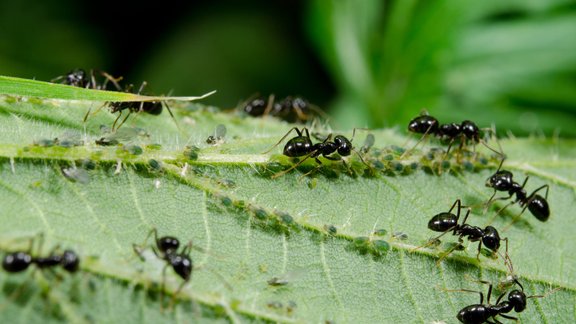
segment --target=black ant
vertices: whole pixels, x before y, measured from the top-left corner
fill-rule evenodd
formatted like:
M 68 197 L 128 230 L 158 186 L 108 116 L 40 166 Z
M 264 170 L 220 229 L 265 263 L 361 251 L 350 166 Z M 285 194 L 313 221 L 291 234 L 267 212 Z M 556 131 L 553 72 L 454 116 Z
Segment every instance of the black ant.
M 507 238 L 501 239 L 497 230 L 497 229 L 491 226 L 487 226 L 483 229 L 479 227 L 470 225 L 466 223 L 468 217 L 472 209 L 468 208 L 462 224 L 457 224 L 460 217 L 461 208 L 467 208 L 461 205 L 461 200 L 457 199 L 448 212 L 443 212 L 432 217 L 428 223 L 428 228 L 433 231 L 444 232 L 433 240 L 436 240 L 452 230 L 452 234 L 458 236 L 459 244 L 447 252 L 439 261 L 451 253 L 457 247 L 462 245 L 463 241 L 463 237 L 467 237 L 469 241 L 474 242 L 479 241 L 477 257 L 478 260 L 481 250 L 482 244 L 494 252 L 497 252 L 500 246 L 501 240 L 505 240 L 507 243 Z M 456 207 L 457 211 L 456 215 L 451 212 Z
M 243 111 L 251 116 L 256 117 L 270 115 L 292 123 L 295 122 L 306 122 L 316 115 L 324 115 L 323 111 L 303 98 L 297 96 L 295 97 L 289 96 L 277 102 L 274 101 L 274 95 L 270 95 L 268 99 L 259 96 L 253 99 L 249 99 L 243 106 Z
M 529 178 L 528 175 L 521 185 L 513 180 L 513 174 L 509 171 L 500 169 L 502 165 L 503 161 L 502 161 L 496 173 L 489 177 L 486 182 L 486 186 L 494 189 L 494 192 L 486 204 L 488 206 L 493 200 L 506 200 L 511 198 L 516 194 L 516 199 L 500 210 L 502 211 L 510 205 L 518 202 L 523 209 L 522 210 L 518 217 L 528 208 L 531 213 L 540 221 L 544 222 L 549 218 L 550 212 L 547 200 L 549 188 L 549 185 L 544 185 L 534 190 L 529 196 L 524 188 Z M 501 191 L 508 192 L 509 196 L 505 197 L 501 197 L 494 199 L 497 191 Z M 537 194 L 537 192 L 545 188 L 546 188 L 545 198 Z
M 155 245 L 150 248 L 159 259 L 166 261 L 166 265 L 163 269 L 162 274 L 162 282 L 161 293 L 163 298 L 166 275 L 166 268 L 171 267 L 177 275 L 183 279 L 183 281 L 173 295 L 173 301 L 186 283 L 190 280 L 194 266 L 190 254 L 192 246 L 191 240 L 179 253 L 180 242 L 177 238 L 170 236 L 165 236 L 158 238 L 157 232 L 156 228 L 153 228 L 146 237 L 145 242 L 149 239 L 150 235 L 154 234 Z M 142 254 L 145 244 L 141 245 L 133 244 L 134 252 L 144 261 Z
M 113 113 L 119 112 L 118 116 L 115 120 L 112 127 L 113 130 L 116 130 L 121 127 L 132 113 L 137 113 L 144 112 L 156 116 L 161 114 L 165 105 L 170 115 L 177 125 L 176 120 L 170 108 L 167 104 L 160 101 L 141 101 L 139 102 L 109 102 L 105 103 L 110 107 L 110 112 Z M 121 117 L 124 110 L 128 110 L 128 113 L 118 126 L 116 129 L 116 125 L 118 121 Z M 147 83 L 143 82 L 140 87 L 136 94 L 141 94 Z M 125 92 L 131 92 L 133 85 L 126 86 Z M 87 120 L 90 110 L 86 114 L 84 118 L 84 122 Z
M 487 300 L 487 304 L 484 304 L 484 296 L 482 292 L 467 289 L 453 290 L 447 290 L 454 292 L 471 292 L 480 294 L 480 303 L 467 306 L 460 310 L 457 315 L 457 318 L 460 322 L 468 324 L 485 323 L 485 322 L 490 323 L 489 319 L 493 319 L 495 323 L 502 323 L 494 317 L 499 316 L 512 320 L 519 320 L 515 317 L 505 315 L 513 310 L 517 313 L 523 312 L 526 308 L 527 304 L 527 299 L 532 298 L 542 298 L 558 289 L 553 290 L 545 295 L 538 295 L 526 296 L 523 287 L 517 279 L 514 279 L 514 283 L 518 285 L 521 289 L 515 289 L 509 292 L 508 295 L 507 300 L 502 301 L 507 292 L 503 292 L 498 298 L 495 304 L 490 304 L 490 301 L 493 285 L 486 281 L 478 281 L 481 283 L 489 285 Z
M 332 141 L 332 134 L 330 134 L 320 143 L 313 144 L 309 134 L 308 128 L 304 127 L 300 131 L 297 127 L 293 127 L 281 138 L 279 142 L 270 149 L 264 153 L 268 152 L 278 145 L 295 129 L 297 136 L 288 141 L 284 147 L 283 154 L 289 157 L 304 157 L 292 167 L 273 176 L 274 179 L 288 172 L 297 167 L 309 158 L 314 158 L 318 164 L 322 164 L 318 157 L 321 156 L 329 160 L 336 161 L 342 160 L 344 162 L 341 157 L 351 155 L 352 150 L 357 153 L 363 163 L 370 168 L 370 166 L 364 161 L 362 157 L 353 147 L 351 142 L 354 137 L 356 129 L 353 130 L 352 138 L 349 141 L 344 135 L 335 135 Z M 330 156 L 336 152 L 341 156 L 339 157 Z
M 476 143 L 481 143 L 490 150 L 503 158 L 504 155 L 500 149 L 500 152 L 487 145 L 485 141 L 480 138 L 480 133 L 481 129 L 473 122 L 469 120 L 463 120 L 460 124 L 456 123 L 440 124 L 436 118 L 425 113 L 411 120 L 408 125 L 408 130 L 413 133 L 423 134 L 422 139 L 415 145 L 413 149 L 429 134 L 437 137 L 443 140 L 448 140 L 449 144 L 446 154 L 447 156 L 452 146 L 457 139 L 460 139 L 459 151 L 461 151 L 467 140 L 470 141 L 475 147 Z M 489 130 L 495 132 L 491 129 L 483 129 L 484 131 Z
M 47 257 L 33 257 L 31 254 L 33 240 L 31 240 L 30 248 L 27 252 L 19 251 L 7 254 L 2 261 L 2 268 L 8 272 L 15 273 L 25 271 L 30 265 L 35 264 L 39 269 L 52 268 L 60 266 L 66 271 L 72 273 L 76 272 L 78 270 L 80 261 L 79 257 L 73 250 L 66 250 L 61 254 L 55 254 L 54 252 L 57 248 L 52 251 Z M 43 242 L 43 235 L 41 235 L 41 242 Z M 40 250 L 41 244 L 38 246 Z

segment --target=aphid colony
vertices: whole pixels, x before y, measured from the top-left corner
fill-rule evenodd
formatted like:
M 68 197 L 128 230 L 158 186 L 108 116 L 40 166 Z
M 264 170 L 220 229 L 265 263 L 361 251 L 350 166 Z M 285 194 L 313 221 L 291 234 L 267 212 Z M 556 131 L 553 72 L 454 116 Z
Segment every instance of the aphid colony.
M 506 290 L 499 296 L 494 304 L 490 303 L 493 285 L 485 281 L 478 281 L 489 286 L 485 304 L 483 292 L 479 292 L 481 302 L 461 308 L 456 317 L 462 323 L 500 322 L 495 317 L 518 320 L 507 314 L 513 311 L 519 313 L 525 310 L 528 298 L 538 298 L 544 296 L 526 296 L 523 286 L 513 272 L 512 262 L 508 253 L 508 238 L 502 238 L 494 226 L 478 227 L 468 223 L 471 207 L 462 205 L 461 199 L 456 199 L 448 211 L 433 216 L 428 223 L 428 229 L 442 233 L 429 242 L 436 241 L 441 237 L 450 233 L 458 238 L 458 243 L 439 258 L 438 263 L 463 244 L 465 238 L 472 242 L 478 242 L 477 257 L 478 260 L 483 246 L 503 259 L 511 277 L 511 285 L 518 286 L 506 295 Z M 549 186 L 543 185 L 528 194 L 525 188 L 528 177 L 521 184 L 514 180 L 512 172 L 502 169 L 505 156 L 502 150 L 498 151 L 489 146 L 481 135 L 483 131 L 474 122 L 467 120 L 460 123 L 440 124 L 436 118 L 424 113 L 409 122 L 408 131 L 423 135 L 416 145 L 429 136 L 434 136 L 447 143 L 446 158 L 455 143 L 459 144 L 456 153 L 459 157 L 471 144 L 474 148 L 480 143 L 497 154 L 501 159 L 497 171 L 487 179 L 486 186 L 495 191 L 485 204 L 488 208 L 496 200 L 511 200 L 499 213 L 515 202 L 522 207 L 519 217 L 527 210 L 540 221 L 545 222 L 551 214 L 547 201 Z M 357 150 L 352 145 L 356 129 L 350 139 L 342 135 L 311 136 L 307 127 L 293 127 L 267 152 L 271 151 L 294 131 L 297 135 L 289 139 L 283 148 L 283 154 L 288 157 L 302 158 L 289 168 L 274 175 L 273 179 L 279 177 L 296 168 L 311 157 L 319 165 L 323 165 L 319 157 L 347 164 L 343 158 L 355 152 L 368 169 L 372 170 L 372 166 L 365 161 L 363 157 L 374 143 L 374 137 L 368 137 L 363 149 Z M 170 268 L 183 280 L 173 296 L 172 302 L 186 283 L 190 281 L 194 267 L 190 254 L 192 247 L 191 241 L 180 250 L 180 240 L 171 236 L 158 237 L 157 229 L 151 229 L 143 245 L 133 244 L 134 252 L 144 261 L 143 251 L 149 249 L 166 264 L 162 273 L 161 297 L 165 292 L 166 269 Z M 64 250 L 60 254 L 56 248 L 45 256 L 41 256 L 41 242 L 36 253 L 32 251 L 33 239 L 29 249 L 8 253 L 3 257 L 2 268 L 8 272 L 21 272 L 33 265 L 40 269 L 59 267 L 72 274 L 79 269 L 80 257 L 72 250 Z M 253 99 L 245 104 L 244 111 L 252 116 L 277 115 L 287 111 L 301 121 L 306 121 L 314 109 L 304 99 L 289 97 L 277 103 L 272 96 L 266 100 L 262 98 Z M 118 83 L 123 78 L 115 78 L 104 72 L 91 71 L 88 75 L 84 70 L 75 70 L 52 81 L 83 88 L 106 90 L 111 83 L 117 91 L 131 92 L 134 86 L 130 85 L 122 89 Z M 156 116 L 162 112 L 163 106 L 162 102 L 108 102 L 111 112 L 120 112 L 112 127 L 119 129 L 131 113 L 143 111 Z M 214 146 L 223 139 L 226 130 L 223 125 L 206 141 Z M 506 242 L 506 251 L 503 256 L 499 251 L 502 241 Z M 128 110 L 127 116 L 115 127 L 124 110 Z M 145 242 L 153 235 L 154 244 L 149 245 Z M 498 191 L 509 195 L 495 198 Z M 141 93 L 147 83 L 143 83 L 137 93 Z M 403 156 L 409 154 L 413 149 L 404 151 Z M 476 292 L 466 289 L 451 291 Z M 544 197 L 537 193 L 545 189 Z M 269 285 L 282 285 L 276 281 Z M 462 209 L 466 210 L 462 220 Z M 313 143 L 312 137 L 318 141 Z M 335 227 L 331 232 L 336 233 Z

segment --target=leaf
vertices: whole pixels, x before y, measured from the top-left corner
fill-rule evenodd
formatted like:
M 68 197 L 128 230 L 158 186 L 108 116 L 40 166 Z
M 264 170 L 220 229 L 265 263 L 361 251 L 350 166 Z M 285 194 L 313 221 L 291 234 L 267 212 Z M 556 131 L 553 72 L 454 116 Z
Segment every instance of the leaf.
M 439 247 L 414 250 L 436 234 L 426 228 L 428 220 L 434 215 L 448 210 L 457 197 L 475 208 L 468 222 L 480 226 L 490 224 L 502 230 L 521 210 L 515 205 L 498 217 L 493 209 L 483 215 L 481 204 L 493 194 L 483 183 L 499 164 L 479 146 L 483 159 L 475 160 L 465 156 L 449 161 L 456 172 L 434 174 L 439 161 L 427 161 L 418 150 L 400 162 L 398 150 L 389 145 L 406 145 L 407 137 L 390 130 L 373 130 L 377 143 L 366 158 L 379 170 L 377 176 L 363 176 L 364 165 L 354 155 L 349 161 L 349 170 L 339 161 L 322 160 L 324 167 L 306 178 L 301 174 L 315 167 L 313 161 L 275 180 L 269 176 L 293 163 L 281 155 L 281 145 L 268 154 L 262 154 L 294 126 L 268 118 L 255 119 L 232 113 L 220 113 L 198 105 L 175 103 L 172 107 L 180 125 L 180 131 L 168 115 L 134 114 L 116 134 L 104 133 L 98 125 L 110 126 L 116 117 L 103 110 L 82 123 L 85 111 L 95 105 L 89 101 L 70 101 L 29 98 L 20 100 L 7 96 L 0 101 L 0 250 L 6 251 L 27 250 L 30 238 L 43 232 L 45 239 L 41 254 L 45 255 L 56 246 L 74 249 L 82 259 L 80 273 L 40 271 L 0 275 L 0 307 L 4 321 L 45 322 L 233 322 L 266 321 L 295 322 L 454 322 L 457 311 L 478 301 L 478 295 L 444 290 L 467 289 L 487 291 L 487 286 L 472 281 L 481 279 L 496 283 L 507 276 L 502 260 L 476 256 L 476 244 L 471 242 L 436 266 L 438 258 L 457 238 L 445 234 Z M 572 237 L 576 227 L 572 216 L 576 184 L 576 147 L 571 139 L 504 139 L 501 143 L 508 157 L 505 164 L 519 182 L 529 175 L 528 192 L 544 184 L 551 185 L 548 199 L 553 213 L 547 223 L 540 223 L 527 212 L 501 235 L 510 238 L 510 255 L 527 295 L 543 295 L 558 286 L 562 289 L 544 297 L 529 299 L 526 311 L 517 315 L 523 323 L 574 322 L 576 258 Z M 172 235 L 205 251 L 192 251 L 195 268 L 191 279 L 177 296 L 175 308 L 161 310 L 159 289 L 165 264 L 147 249 L 144 263 L 133 253 L 133 244 L 141 244 L 153 226 L 162 235 Z M 170 268 L 166 273 L 167 294 L 172 295 L 183 281 Z M 227 129 L 223 144 L 208 145 L 205 141 L 222 123 Z M 77 181 L 76 173 L 63 174 L 61 169 L 86 171 L 89 181 Z M 118 140 L 119 146 L 98 146 L 94 142 L 103 138 Z M 366 133 L 358 130 L 353 142 L 359 147 Z M 381 237 L 372 233 L 381 228 L 387 232 Z
M 60 99 L 76 100 L 80 99 L 85 100 L 122 102 L 159 101 L 173 100 L 180 101 L 191 101 L 201 99 L 215 93 L 215 90 L 200 96 L 179 97 L 157 96 L 146 96 L 132 93 L 113 91 L 95 90 L 54 83 L 4 76 L 0 76 L 0 93 L 8 95 L 30 96 L 34 97 Z

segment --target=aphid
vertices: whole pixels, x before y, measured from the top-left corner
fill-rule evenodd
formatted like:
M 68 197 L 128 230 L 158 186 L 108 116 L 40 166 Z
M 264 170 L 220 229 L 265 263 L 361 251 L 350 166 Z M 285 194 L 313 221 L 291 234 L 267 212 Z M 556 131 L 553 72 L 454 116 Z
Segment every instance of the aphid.
M 504 159 L 504 155 L 501 150 L 497 151 L 489 146 L 487 144 L 480 136 L 482 131 L 494 133 L 493 129 L 481 129 L 473 122 L 469 120 L 463 120 L 460 124 L 456 123 L 440 124 L 436 118 L 427 114 L 423 114 L 409 121 L 408 128 L 410 132 L 423 135 L 422 137 L 411 150 L 407 150 L 403 155 L 412 150 L 425 138 L 429 135 L 435 136 L 441 139 L 449 142 L 446 155 L 448 155 L 452 146 L 456 140 L 460 140 L 459 152 L 461 151 L 467 142 L 471 142 L 474 146 L 478 143 L 482 143 L 487 148 Z
M 158 258 L 165 261 L 166 265 L 162 270 L 161 301 L 162 301 L 165 288 L 166 274 L 166 268 L 171 267 L 178 276 L 184 280 L 173 295 L 172 303 L 185 284 L 190 280 L 193 268 L 193 263 L 190 254 L 192 246 L 191 240 L 179 253 L 180 242 L 177 238 L 170 236 L 165 236 L 158 238 L 157 231 L 154 227 L 147 236 L 143 245 L 132 244 L 134 251 L 144 262 L 144 258 L 142 254 L 149 237 L 153 234 L 155 244 L 150 247 L 151 249 Z
M 375 142 L 375 138 L 373 134 L 368 134 L 366 137 L 366 138 L 363 145 L 360 149 L 360 153 L 365 154 L 367 154 L 370 149 L 374 144 Z
M 467 237 L 469 241 L 474 242 L 479 241 L 477 257 L 478 259 L 481 250 L 482 244 L 492 251 L 497 252 L 500 246 L 501 240 L 507 241 L 507 238 L 501 239 L 497 230 L 491 226 L 487 226 L 483 229 L 479 227 L 470 225 L 466 223 L 468 217 L 472 209 L 468 208 L 462 224 L 457 224 L 460 217 L 461 209 L 466 207 L 461 206 L 461 200 L 457 199 L 448 212 L 440 213 L 431 218 L 428 224 L 428 229 L 438 232 L 444 232 L 433 240 L 436 240 L 451 231 L 453 235 L 458 236 L 458 240 L 459 244 L 449 250 L 438 262 L 451 253 L 457 247 L 462 245 L 464 237 Z M 452 214 L 452 210 L 456 207 L 457 209 L 456 214 Z
M 399 240 L 405 240 L 409 237 L 408 236 L 407 234 L 403 232 L 397 231 L 398 232 L 394 232 L 392 235 L 393 238 Z
M 65 178 L 72 182 L 77 182 L 82 184 L 86 184 L 90 183 L 90 177 L 89 173 L 85 170 L 81 168 L 71 167 L 66 167 L 62 166 L 61 171 Z
M 221 124 L 218 124 L 216 128 L 214 135 L 211 135 L 207 137 L 206 143 L 212 145 L 216 145 L 221 144 L 224 142 L 224 138 L 226 134 L 226 129 L 225 125 Z
M 322 156 L 328 160 L 337 161 L 341 160 L 345 163 L 342 157 L 351 155 L 352 150 L 356 153 L 364 164 L 369 168 L 371 168 L 363 159 L 361 155 L 354 149 L 351 142 L 354 137 L 356 129 L 354 129 L 352 138 L 349 141 L 344 135 L 337 135 L 332 138 L 332 134 L 328 135 L 322 142 L 313 144 L 309 134 L 308 128 L 303 127 L 301 131 L 295 126 L 283 136 L 277 144 L 264 153 L 268 152 L 278 145 L 295 129 L 297 136 L 288 141 L 284 147 L 283 154 L 289 157 L 303 157 L 300 161 L 287 170 L 275 174 L 272 178 L 276 178 L 288 172 L 297 167 L 309 158 L 314 158 L 317 164 L 322 164 L 318 157 Z M 336 151 L 340 156 L 332 156 Z
M 500 170 L 502 163 L 501 163 L 496 173 L 495 173 L 487 179 L 486 186 L 494 189 L 494 192 L 486 204 L 488 207 L 491 202 L 498 200 L 509 200 L 516 194 L 516 200 L 511 202 L 499 211 L 500 212 L 509 206 L 518 202 L 522 208 L 521 212 L 517 217 L 521 216 L 527 208 L 538 220 L 544 222 L 549 218 L 550 212 L 547 200 L 549 188 L 549 185 L 544 185 L 534 190 L 529 196 L 524 188 L 529 178 L 527 175 L 522 185 L 514 181 L 513 180 L 513 175 L 510 171 L 504 170 Z M 493 199 L 497 192 L 498 191 L 508 192 L 509 196 Z M 544 188 L 546 189 L 545 198 L 536 193 Z
M 485 281 L 478 281 L 481 283 L 488 284 L 489 286 L 487 298 L 487 304 L 484 304 L 484 296 L 482 292 L 465 289 L 455 290 L 447 290 L 454 292 L 471 292 L 480 294 L 480 303 L 467 306 L 460 310 L 456 316 L 459 321 L 466 324 L 487 323 L 491 323 L 490 319 L 497 323 L 501 323 L 496 318 L 496 316 L 500 316 L 504 318 L 519 321 L 516 317 L 505 315 L 513 310 L 517 313 L 523 312 L 526 308 L 527 304 L 527 299 L 532 298 L 542 298 L 547 295 L 540 295 L 526 296 L 523 287 L 516 279 L 515 282 L 521 289 L 515 289 L 509 292 L 506 300 L 502 301 L 507 292 L 503 292 L 498 298 L 495 304 L 490 304 L 490 300 L 492 291 L 492 284 Z
M 50 252 L 47 257 L 38 257 L 32 256 L 32 251 L 33 240 L 31 240 L 29 251 L 20 251 L 9 253 L 3 258 L 2 267 L 5 271 L 13 273 L 25 271 L 32 263 L 41 269 L 58 267 L 59 266 L 68 272 L 73 273 L 77 271 L 79 267 L 80 259 L 78 255 L 72 250 L 64 250 L 61 255 L 54 252 L 58 249 L 57 248 Z M 43 235 L 39 234 L 41 244 L 37 245 L 40 252 L 43 241 Z

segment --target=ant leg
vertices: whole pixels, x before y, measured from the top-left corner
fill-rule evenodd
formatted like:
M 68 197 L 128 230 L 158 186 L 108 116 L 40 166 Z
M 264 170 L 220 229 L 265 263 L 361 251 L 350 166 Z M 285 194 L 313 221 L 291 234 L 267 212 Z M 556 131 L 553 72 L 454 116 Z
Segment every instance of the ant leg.
M 189 241 L 187 245 L 182 249 L 181 254 L 184 254 L 189 256 L 191 252 L 192 246 L 192 241 Z
M 117 131 L 126 121 L 130 115 L 131 115 L 132 111 L 129 111 L 125 118 L 122 121 L 118 126 L 119 127 L 115 128 L 114 127 L 118 119 L 119 119 L 121 115 L 121 113 L 118 117 L 113 124 L 113 125 L 112 129 Z
M 145 81 L 143 81 L 137 93 L 139 95 L 141 94 L 144 89 L 147 85 L 147 82 Z
M 476 257 L 479 262 L 479 259 L 480 261 L 479 256 L 481 252 L 482 240 L 479 240 L 478 250 L 477 253 L 477 257 Z
M 518 322 L 518 318 L 511 316 L 503 314 L 497 314 L 507 319 L 509 319 L 514 320 Z
M 453 229 L 448 229 L 448 230 L 444 232 L 436 237 L 428 240 L 429 241 L 425 244 L 417 247 L 409 251 L 412 252 L 413 252 L 421 248 L 431 245 L 440 238 L 451 231 Z
M 444 291 L 449 292 L 463 292 L 478 293 L 480 296 L 480 304 L 483 304 L 484 300 L 484 295 L 482 292 L 473 290 L 465 289 L 459 289 L 455 290 L 443 289 Z
M 548 198 L 549 185 L 547 184 L 536 189 L 530 194 L 529 199 L 529 200 L 534 197 L 537 192 L 545 188 L 546 188 L 545 199 L 549 199 Z
M 160 299 L 160 303 L 161 311 L 163 311 L 164 303 L 165 288 L 166 276 L 166 271 L 169 265 L 167 264 L 166 264 L 163 269 L 162 272 L 162 279 L 160 293 L 161 294 Z
M 173 294 L 169 305 L 169 309 L 173 309 L 174 306 L 176 302 L 177 296 L 183 288 L 186 283 L 188 283 L 188 280 L 186 280 L 182 282 L 177 289 Z
M 181 129 L 172 111 L 169 106 L 166 102 L 162 102 L 162 103 L 166 108 L 170 115 L 177 127 L 178 131 L 181 131 Z
M 117 122 L 120 118 L 122 115 L 122 111 L 120 111 L 119 114 L 113 123 L 112 128 L 113 131 L 115 128 L 115 126 Z
M 469 207 L 468 206 L 467 211 L 461 226 L 465 224 L 469 215 L 471 212 L 471 208 Z M 458 227 L 456 224 L 453 229 L 453 235 L 457 235 L 456 230 L 457 232 Z M 460 208 L 459 208 L 457 214 L 457 218 L 456 220 L 457 222 L 460 216 Z
M 120 81 L 124 78 L 122 77 L 114 78 L 114 77 L 107 73 L 103 71 L 99 71 L 100 74 L 106 79 L 103 84 L 102 89 L 102 90 L 106 90 L 106 86 L 108 81 L 109 81 L 113 84 L 117 91 L 122 91 L 122 89 L 118 83 L 118 81 Z
M 135 244 L 133 244 L 133 249 L 134 251 L 142 261 L 145 261 L 145 258 L 143 256 L 143 251 L 151 235 L 154 234 L 154 241 L 157 246 L 158 239 L 157 236 L 157 230 L 154 226 L 149 232 L 141 245 Z M 153 252 L 160 258 L 157 253 L 157 252 L 153 247 Z
M 463 243 L 463 241 L 461 237 L 459 237 L 459 244 L 456 245 L 449 249 L 448 251 L 444 252 L 436 262 L 437 266 L 441 263 L 443 259 L 450 255 L 453 251 L 459 247 L 461 247 Z
M 414 146 L 410 149 L 405 151 L 400 157 L 400 159 L 404 159 L 403 158 L 414 150 L 415 150 L 418 145 L 426 139 L 428 138 L 429 132 L 431 129 L 431 127 L 430 126 Z
M 295 130 L 297 132 L 298 136 L 302 136 L 302 132 L 306 131 L 307 136 L 309 137 L 307 128 L 303 127 L 302 130 L 299 130 L 298 127 L 292 127 L 287 133 L 274 145 L 271 148 L 261 154 L 265 154 L 269 152 L 281 143 L 291 132 Z
M 268 116 L 268 115 L 272 109 L 275 97 L 273 94 L 270 94 L 268 98 L 267 105 L 263 113 L 263 116 Z
M 291 167 L 288 169 L 275 174 L 270 178 L 273 179 L 274 179 L 279 177 L 291 171 L 296 168 L 304 162 L 309 158 L 313 156 L 316 152 L 315 150 L 307 155 Z M 319 162 L 319 160 L 316 161 Z
M 92 108 L 92 104 L 86 113 L 83 119 L 83 123 L 85 123 L 87 121 L 88 117 L 90 114 Z M 107 106 L 107 102 L 105 103 L 96 110 L 93 114 L 95 114 L 101 110 L 101 108 L 105 106 L 106 104 Z
M 461 199 L 457 199 L 451 207 L 448 212 L 449 213 L 451 213 L 454 208 L 454 207 L 458 206 L 458 214 L 461 208 L 462 208 L 461 203 Z

